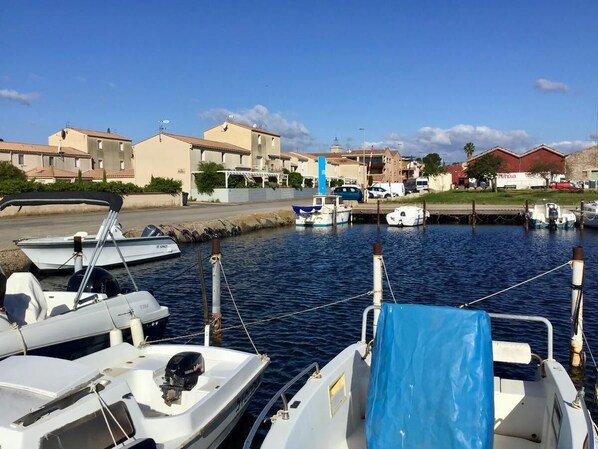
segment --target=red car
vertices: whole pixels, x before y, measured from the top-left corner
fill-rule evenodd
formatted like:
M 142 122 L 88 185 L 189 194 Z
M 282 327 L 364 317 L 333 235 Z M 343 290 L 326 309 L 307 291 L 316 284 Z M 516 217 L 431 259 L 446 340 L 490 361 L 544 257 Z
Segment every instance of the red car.
M 562 189 L 575 190 L 579 190 L 579 187 L 575 184 L 569 181 L 561 181 L 559 182 L 552 182 L 549 184 L 549 188 L 554 189 Z

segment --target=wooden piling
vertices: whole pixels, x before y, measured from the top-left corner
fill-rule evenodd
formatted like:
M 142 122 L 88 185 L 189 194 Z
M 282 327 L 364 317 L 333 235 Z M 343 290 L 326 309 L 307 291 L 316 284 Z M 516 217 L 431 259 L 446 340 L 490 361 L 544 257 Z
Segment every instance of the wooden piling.
M 580 212 L 578 217 L 579 223 L 579 227 L 582 231 L 584 228 L 584 201 L 582 200 L 580 204 Z
M 378 198 L 377 203 L 377 229 L 379 232 L 380 228 L 380 201 Z
M 426 206 L 426 202 L 427 201 L 423 200 L 423 223 L 424 229 L 427 225 L 427 219 Z
M 529 203 L 527 199 L 526 198 L 525 202 L 524 225 L 525 230 L 528 230 L 529 228 Z
M 476 215 L 475 204 L 475 200 L 472 200 L 472 207 L 471 222 L 472 228 L 475 228 L 476 226 Z
M 570 363 L 572 368 L 579 368 L 583 366 L 583 289 L 584 267 L 584 255 L 582 247 L 573 247 L 572 270 L 572 284 L 571 307 L 571 320 L 572 324 L 571 328 L 570 351 Z

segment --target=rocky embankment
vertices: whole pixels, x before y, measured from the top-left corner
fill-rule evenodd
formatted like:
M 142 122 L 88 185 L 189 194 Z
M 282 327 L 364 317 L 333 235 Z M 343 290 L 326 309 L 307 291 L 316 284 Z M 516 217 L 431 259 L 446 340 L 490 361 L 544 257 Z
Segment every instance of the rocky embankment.
M 220 219 L 198 222 L 183 223 L 175 225 L 159 225 L 158 227 L 166 234 L 174 237 L 179 244 L 209 241 L 216 238 L 220 239 L 247 233 L 263 229 L 293 225 L 295 214 L 291 211 L 281 210 L 276 212 L 262 213 L 247 215 L 241 215 L 224 219 Z M 16 248 L 0 251 L 0 265 L 7 276 L 16 271 L 28 271 L 31 267 L 31 263 L 21 250 Z M 142 229 L 132 229 L 125 232 L 125 237 L 141 236 Z

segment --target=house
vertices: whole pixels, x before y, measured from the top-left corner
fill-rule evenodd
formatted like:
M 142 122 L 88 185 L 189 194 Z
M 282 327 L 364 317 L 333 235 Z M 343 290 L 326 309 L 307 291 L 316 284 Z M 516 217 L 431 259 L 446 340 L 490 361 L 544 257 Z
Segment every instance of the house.
M 59 147 L 50 145 L 42 145 L 14 142 L 3 142 L 0 142 L 0 161 L 7 161 L 28 174 L 28 177 L 37 179 L 42 176 L 48 182 L 53 182 L 57 179 L 76 179 L 79 171 L 83 172 L 91 169 L 91 157 L 87 154 L 71 147 L 63 146 Z M 58 174 L 58 178 L 53 177 L 52 173 Z M 55 168 L 55 171 L 46 169 Z
M 501 173 L 524 173 L 529 172 L 535 163 L 540 161 L 545 162 L 552 162 L 558 169 L 560 173 L 565 173 L 565 155 L 562 153 L 545 145 L 540 145 L 520 155 L 499 146 L 494 147 L 469 159 L 467 163 L 471 163 L 483 156 L 491 154 L 496 156 L 503 160 L 503 164 L 501 168 Z
M 565 172 L 567 179 L 579 181 L 579 180 L 598 181 L 598 144 L 585 149 L 566 155 L 565 162 L 566 167 Z
M 283 162 L 281 159 L 281 146 L 280 135 L 270 131 L 260 128 L 256 125 L 250 126 L 229 121 L 225 121 L 224 123 L 205 130 L 203 134 L 205 140 L 227 143 L 239 148 L 249 150 L 250 154 L 250 162 L 248 169 L 255 171 L 272 172 L 281 172 L 283 168 Z
M 48 144 L 60 147 L 68 146 L 90 155 L 91 157 L 91 169 L 104 169 L 108 171 L 126 170 L 134 168 L 132 160 L 133 155 L 132 140 L 112 132 L 103 132 L 77 128 L 67 127 L 48 137 Z
M 181 181 L 183 192 L 195 192 L 196 188 L 193 172 L 197 171 L 200 162 L 214 162 L 223 165 L 226 170 L 249 170 L 252 164 L 250 151 L 235 145 L 220 141 L 207 140 L 195 137 L 164 133 L 160 133 L 135 144 L 135 183 L 140 186 L 148 184 L 152 176 L 157 177 L 171 178 Z
M 339 146 L 336 142 L 331 148 L 331 153 L 327 154 L 327 157 L 341 157 L 365 164 L 367 168 L 368 178 L 368 182 L 403 182 L 401 158 L 399 151 L 388 148 L 380 149 L 374 149 L 372 148 L 364 150 L 356 149 L 345 151 L 340 151 Z M 357 179 L 363 179 L 363 174 L 362 177 Z

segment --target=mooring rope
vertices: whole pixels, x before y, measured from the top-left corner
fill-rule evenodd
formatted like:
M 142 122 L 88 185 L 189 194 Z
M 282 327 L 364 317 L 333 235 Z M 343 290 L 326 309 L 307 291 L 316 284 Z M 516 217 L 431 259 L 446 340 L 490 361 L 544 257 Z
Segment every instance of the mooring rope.
M 478 299 L 471 302 L 460 305 L 459 308 L 464 308 L 503 293 L 523 285 L 537 279 L 547 275 L 562 268 L 566 266 L 570 266 L 573 262 L 569 261 L 565 263 L 545 272 L 535 276 L 531 278 L 509 287 L 499 291 Z
M 392 298 L 395 304 L 397 303 L 390 281 L 386 268 L 386 266 L 383 256 L 382 258 L 382 266 L 384 270 L 385 275 L 390 292 Z
M 261 324 L 311 312 L 333 306 L 373 294 L 373 291 L 369 291 L 352 297 L 334 301 L 329 303 L 309 308 L 272 317 L 261 319 L 246 323 L 243 324 L 248 327 L 251 326 Z M 201 331 L 195 333 L 172 337 L 149 341 L 148 344 L 152 344 L 182 339 L 187 339 L 204 335 L 206 331 Z M 236 325 L 227 327 L 221 329 L 221 331 L 232 330 L 243 327 L 243 325 Z

